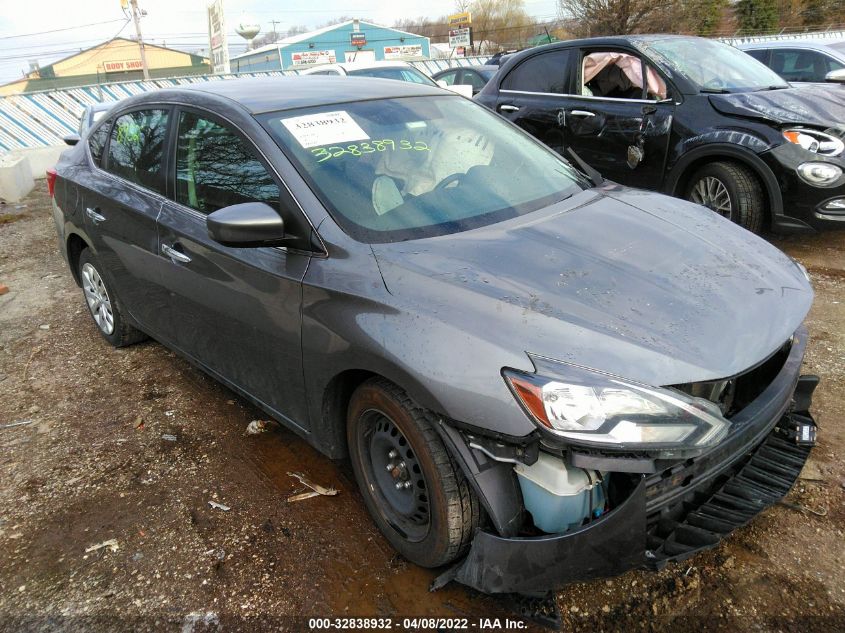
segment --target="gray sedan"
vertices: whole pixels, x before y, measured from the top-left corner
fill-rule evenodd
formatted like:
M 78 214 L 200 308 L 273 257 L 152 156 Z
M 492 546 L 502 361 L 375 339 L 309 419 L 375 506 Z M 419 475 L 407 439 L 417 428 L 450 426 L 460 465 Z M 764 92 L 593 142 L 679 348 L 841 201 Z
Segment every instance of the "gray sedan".
M 845 40 L 782 40 L 768 41 L 738 43 L 736 46 L 773 70 L 785 80 L 796 85 L 818 85 L 845 84 Z
M 799 376 L 808 334 L 802 325 L 814 296 L 805 271 L 775 247 L 709 210 L 677 199 L 607 183 L 582 162 L 580 170 L 489 109 L 434 87 L 386 80 L 327 77 L 290 77 L 211 82 L 133 96 L 98 122 L 59 162 L 52 185 L 60 245 L 100 335 L 116 348 L 153 336 L 299 434 L 330 458 L 349 459 L 365 503 L 379 529 L 404 557 L 427 568 L 454 564 L 436 584 L 454 580 L 484 591 L 537 595 L 568 582 L 663 565 L 709 547 L 788 492 L 814 444 L 815 424 L 808 411 L 816 378 Z

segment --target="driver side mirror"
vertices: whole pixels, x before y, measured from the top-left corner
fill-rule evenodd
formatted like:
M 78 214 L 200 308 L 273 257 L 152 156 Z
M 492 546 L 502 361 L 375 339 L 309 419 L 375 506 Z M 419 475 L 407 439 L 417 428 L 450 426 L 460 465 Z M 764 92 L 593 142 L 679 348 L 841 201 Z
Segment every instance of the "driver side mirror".
M 826 82 L 834 83 L 845 84 L 845 69 L 838 69 L 830 72 L 826 74 L 825 79 Z
M 63 140 L 67 145 L 72 146 L 77 145 L 80 140 L 80 136 L 75 133 L 64 135 Z
M 215 241 L 225 246 L 236 247 L 261 247 L 280 246 L 286 239 L 284 221 L 277 211 L 267 204 L 262 202 L 248 202 L 224 207 L 208 215 L 206 221 L 209 237 Z

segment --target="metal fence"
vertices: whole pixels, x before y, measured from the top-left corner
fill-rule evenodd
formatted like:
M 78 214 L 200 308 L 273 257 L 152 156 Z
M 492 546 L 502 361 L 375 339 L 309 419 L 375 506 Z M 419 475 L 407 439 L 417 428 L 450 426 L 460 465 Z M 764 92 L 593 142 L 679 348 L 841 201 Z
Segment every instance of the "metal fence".
M 731 45 L 770 42 L 791 41 L 807 41 L 834 42 L 845 41 L 845 30 L 829 30 L 827 31 L 822 31 L 802 33 L 783 33 L 767 35 L 722 37 L 716 38 Z
M 16 149 L 41 147 L 61 144 L 65 135 L 76 131 L 85 106 L 97 103 L 115 101 L 134 95 L 153 90 L 200 82 L 226 80 L 244 77 L 295 75 L 299 72 L 289 70 L 217 75 L 206 75 L 154 80 L 100 84 L 74 88 L 0 97 L 0 154 Z M 428 75 L 453 66 L 467 66 L 483 64 L 487 57 L 471 57 L 469 58 L 429 60 L 410 62 Z

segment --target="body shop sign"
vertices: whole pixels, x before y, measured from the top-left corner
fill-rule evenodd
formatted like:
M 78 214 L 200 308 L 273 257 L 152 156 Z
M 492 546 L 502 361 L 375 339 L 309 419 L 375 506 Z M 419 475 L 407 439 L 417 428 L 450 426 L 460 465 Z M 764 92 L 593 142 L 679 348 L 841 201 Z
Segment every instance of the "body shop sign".
M 362 32 L 352 32 L 350 35 L 350 40 L 351 46 L 360 47 L 366 46 L 367 43 L 366 34 Z
M 136 60 L 107 61 L 103 63 L 104 72 L 123 72 L 143 69 L 143 65 L 140 59 Z
M 335 50 L 308 50 L 310 51 L 293 52 L 291 58 L 292 66 L 297 66 L 334 63 L 336 62 Z
M 423 56 L 422 49 L 422 45 L 404 45 L 400 46 L 384 46 L 384 59 L 388 60 L 410 58 L 419 58 Z

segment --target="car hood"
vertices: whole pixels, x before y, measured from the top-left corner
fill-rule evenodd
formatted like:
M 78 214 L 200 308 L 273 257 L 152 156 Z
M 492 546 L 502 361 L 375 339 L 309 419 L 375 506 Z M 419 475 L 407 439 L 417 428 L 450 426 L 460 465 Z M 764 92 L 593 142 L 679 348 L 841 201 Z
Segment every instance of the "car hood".
M 372 246 L 387 289 L 406 310 L 430 315 L 495 347 L 505 361 L 531 353 L 604 371 L 657 386 L 729 377 L 754 366 L 782 346 L 803 321 L 812 303 L 812 288 L 797 264 L 770 244 L 702 207 L 658 194 L 609 185 L 599 190 L 587 190 L 551 207 L 500 223 L 448 236 Z M 479 349 L 465 349 L 456 353 L 479 354 Z
M 723 114 L 760 119 L 777 124 L 798 124 L 824 128 L 845 128 L 845 91 L 841 94 L 829 88 L 807 86 L 807 87 L 732 94 L 709 95 L 709 99 L 714 108 Z

